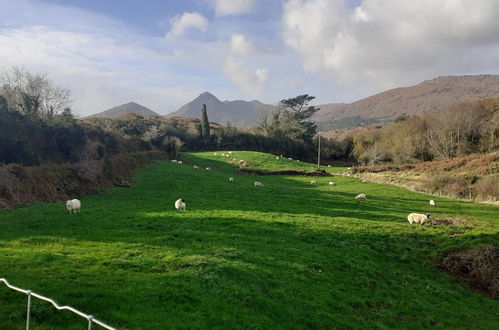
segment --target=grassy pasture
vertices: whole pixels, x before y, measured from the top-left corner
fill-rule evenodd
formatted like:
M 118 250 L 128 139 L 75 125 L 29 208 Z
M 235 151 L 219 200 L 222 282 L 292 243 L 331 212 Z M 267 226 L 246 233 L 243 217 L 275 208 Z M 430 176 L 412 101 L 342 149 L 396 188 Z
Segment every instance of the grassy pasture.
M 137 329 L 190 328 L 418 328 L 426 327 L 491 329 L 499 327 L 499 302 L 474 292 L 437 269 L 429 261 L 441 251 L 453 248 L 470 248 L 499 242 L 498 207 L 437 198 L 438 207 L 431 212 L 436 217 L 459 216 L 469 220 L 469 226 L 409 226 L 406 217 L 409 212 L 427 212 L 429 197 L 392 186 L 361 182 L 350 177 L 252 176 L 234 175 L 236 167 L 227 164 L 226 160 L 208 153 L 183 153 L 184 164 L 157 162 L 136 171 L 133 188 L 111 188 L 99 195 L 82 197 L 82 214 L 68 216 L 64 203 L 38 203 L 0 213 L 0 277 L 5 277 L 13 284 L 50 297 L 62 304 L 68 304 L 119 328 Z M 86 321 L 69 313 L 57 311 L 47 303 L 36 301 L 32 313 L 34 329 L 85 329 Z M 26 296 L 9 290 L 0 284 L 0 329 L 24 329 Z M 278 163 L 274 156 L 247 152 L 234 152 L 234 156 L 251 162 L 261 169 L 287 169 L 291 166 L 311 166 L 288 160 Z M 187 212 L 179 213 L 173 210 L 174 201 L 180 197 L 186 200 Z M 364 192 L 369 198 L 360 204 L 352 197 Z M 194 164 L 213 168 L 210 172 L 192 169 Z M 263 182 L 265 187 L 255 188 L 252 184 L 255 180 Z M 335 181 L 337 186 L 328 186 L 327 181 Z M 235 177 L 235 183 L 227 182 L 230 176 Z M 310 179 L 317 180 L 317 185 L 310 185 Z

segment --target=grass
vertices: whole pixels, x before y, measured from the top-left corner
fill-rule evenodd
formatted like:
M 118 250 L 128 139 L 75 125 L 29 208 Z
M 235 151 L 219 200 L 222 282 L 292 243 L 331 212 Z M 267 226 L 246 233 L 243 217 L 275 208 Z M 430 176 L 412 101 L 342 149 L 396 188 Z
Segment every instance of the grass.
M 50 297 L 62 304 L 68 304 L 118 328 L 138 329 L 189 328 L 457 328 L 491 329 L 499 327 L 499 302 L 474 292 L 445 273 L 438 271 L 430 260 L 442 251 L 454 248 L 470 248 L 499 243 L 497 207 L 437 198 L 438 207 L 432 212 L 435 217 L 459 216 L 467 218 L 473 226 L 410 226 L 405 218 L 409 212 L 427 212 L 429 197 L 392 186 L 361 182 L 351 177 L 335 177 L 336 187 L 326 185 L 331 178 L 314 178 L 318 185 L 309 185 L 311 177 L 291 176 L 239 176 L 234 174 L 237 168 L 211 153 L 183 153 L 184 165 L 156 161 L 135 173 L 133 188 L 112 188 L 99 195 L 82 197 L 82 214 L 68 216 L 63 203 L 36 203 L 22 208 L 0 212 L 0 277 L 5 277 L 13 284 Z M 67 312 L 59 312 L 46 303 L 37 301 L 33 307 L 33 325 L 38 329 L 84 329 L 86 321 Z M 9 290 L 0 284 L 0 323 L 4 329 L 23 329 L 27 296 Z M 254 163 L 264 169 L 284 169 L 290 162 L 277 163 L 274 156 L 245 152 L 234 152 L 234 156 Z M 181 197 L 187 202 L 187 211 L 181 214 L 173 210 L 174 201 Z M 366 193 L 369 199 L 359 204 L 353 197 L 359 193 Z M 210 172 L 192 169 L 194 164 L 213 168 Z M 263 182 L 266 187 L 256 188 L 251 184 L 256 180 Z M 454 235 L 456 229 L 464 230 L 464 234 Z M 235 183 L 228 182 L 228 176 L 235 177 Z

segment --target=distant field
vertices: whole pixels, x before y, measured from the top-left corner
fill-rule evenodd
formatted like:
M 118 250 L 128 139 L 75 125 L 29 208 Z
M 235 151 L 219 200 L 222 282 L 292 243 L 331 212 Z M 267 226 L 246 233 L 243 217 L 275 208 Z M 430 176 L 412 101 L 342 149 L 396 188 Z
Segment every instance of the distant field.
M 392 186 L 362 182 L 350 177 L 256 176 L 235 175 L 237 168 L 212 152 L 182 154 L 183 164 L 158 162 L 144 167 L 135 174 L 133 188 L 112 188 L 99 195 L 82 197 L 82 213 L 69 216 L 63 203 L 38 203 L 0 213 L 0 277 L 5 277 L 13 284 L 50 297 L 63 304 L 68 304 L 118 328 L 138 329 L 189 328 L 459 328 L 492 329 L 499 327 L 499 302 L 474 292 L 434 266 L 430 259 L 447 249 L 477 247 L 499 243 L 498 207 L 437 198 L 438 207 L 431 210 L 434 217 L 460 216 L 469 222 L 467 226 L 410 226 L 405 218 L 409 212 L 427 212 L 429 197 Z M 36 301 L 33 307 L 33 329 L 85 329 L 86 321 L 69 313 L 57 311 L 47 303 Z M 9 290 L 0 283 L 0 329 L 24 329 L 26 296 Z M 230 156 L 251 162 L 259 169 L 315 168 L 309 164 L 288 160 L 277 160 L 272 155 L 236 151 Z M 178 214 L 173 208 L 174 201 L 181 197 L 187 202 L 187 212 Z M 359 203 L 353 197 L 361 192 L 367 194 L 367 200 Z M 254 180 L 262 181 L 266 187 L 253 188 Z M 326 168 L 333 172 L 347 170 L 343 168 Z M 310 179 L 317 180 L 317 185 L 310 185 Z M 327 181 L 335 181 L 336 186 L 327 185 Z M 231 175 L 236 182 L 227 182 Z

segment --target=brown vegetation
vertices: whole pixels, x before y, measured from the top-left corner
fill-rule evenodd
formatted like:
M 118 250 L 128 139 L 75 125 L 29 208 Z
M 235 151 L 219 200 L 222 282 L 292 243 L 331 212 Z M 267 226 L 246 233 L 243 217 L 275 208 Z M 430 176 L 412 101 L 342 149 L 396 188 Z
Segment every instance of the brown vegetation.
M 489 296 L 494 299 L 499 299 L 499 248 L 492 246 L 488 246 L 473 250 L 459 250 L 451 251 L 442 257 L 434 259 L 435 264 L 441 269 L 467 282 L 472 288 Z
M 167 159 L 167 153 L 158 151 L 148 151 L 116 155 L 98 160 L 83 161 L 78 163 L 53 164 L 45 164 L 38 166 L 24 166 L 17 164 L 4 165 L 0 167 L 0 208 L 12 207 L 35 201 L 53 202 L 81 196 L 87 194 L 95 193 L 106 187 L 114 185 L 123 186 L 130 185 L 129 181 L 134 170 L 147 163 L 157 159 Z
M 289 170 L 266 171 L 242 168 L 237 171 L 238 174 L 253 175 L 260 175 L 264 176 L 273 175 L 291 175 L 312 176 L 331 176 L 333 175 L 323 170 L 311 171 Z

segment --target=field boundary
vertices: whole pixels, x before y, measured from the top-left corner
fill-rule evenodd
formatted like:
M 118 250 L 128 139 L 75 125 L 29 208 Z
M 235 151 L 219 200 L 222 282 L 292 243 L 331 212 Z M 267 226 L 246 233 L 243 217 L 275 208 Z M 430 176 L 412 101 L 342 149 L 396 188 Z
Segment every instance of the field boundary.
M 88 329 L 91 330 L 92 324 L 94 323 L 106 329 L 111 330 L 117 330 L 101 321 L 96 319 L 91 315 L 86 314 L 70 306 L 61 306 L 53 300 L 49 298 L 36 293 L 29 290 L 23 289 L 12 285 L 4 278 L 0 278 L 0 282 L 2 282 L 9 288 L 16 291 L 26 294 L 28 297 L 27 305 L 26 322 L 26 329 L 29 330 L 30 324 L 31 300 L 31 296 L 48 302 L 52 304 L 56 309 L 61 310 L 68 310 L 88 320 Z

